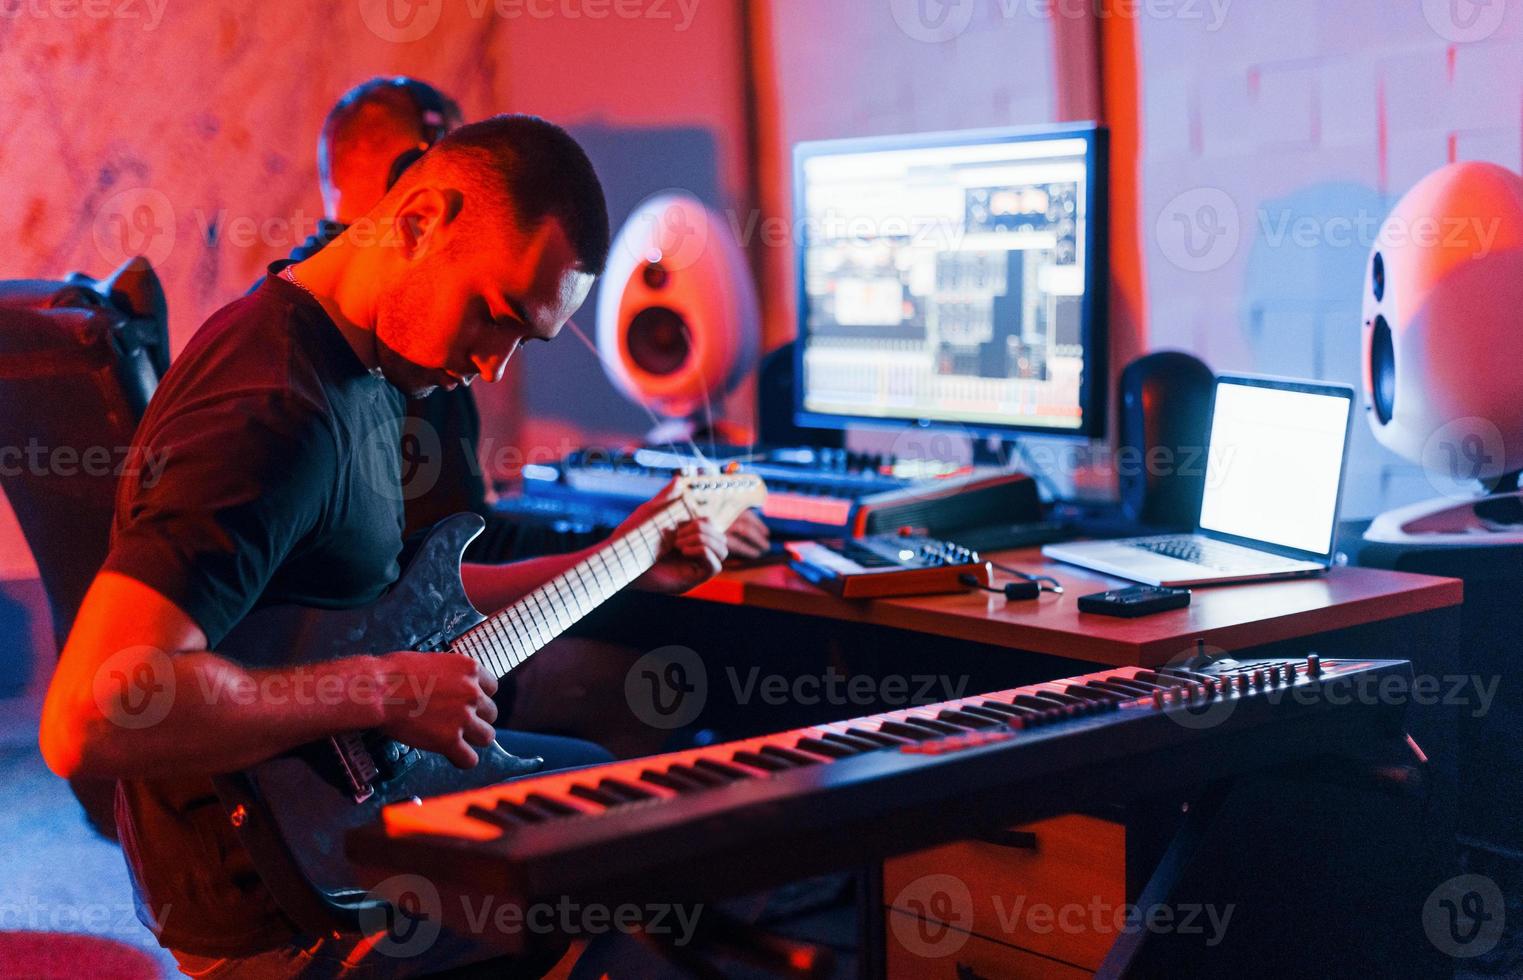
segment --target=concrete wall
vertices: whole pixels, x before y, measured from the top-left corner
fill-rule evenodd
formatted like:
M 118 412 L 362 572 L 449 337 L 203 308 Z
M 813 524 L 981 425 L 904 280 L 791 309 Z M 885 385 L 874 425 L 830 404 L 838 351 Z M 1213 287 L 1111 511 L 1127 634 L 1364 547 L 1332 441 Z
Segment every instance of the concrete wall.
M 408 73 L 431 81 L 455 95 L 470 118 L 503 111 L 538 112 L 579 132 L 676 133 L 707 148 L 701 161 L 622 178 L 626 195 L 678 185 L 696 168 L 716 206 L 738 206 L 747 186 L 741 78 L 744 64 L 737 6 L 690 0 L 558 0 L 552 3 L 517 0 L 346 0 L 330 3 L 128 1 L 22 0 L 0 6 L 0 105 L 5 106 L 0 168 L 13 199 L 0 218 L 0 239 L 7 242 L 0 278 L 58 277 L 75 268 L 101 276 L 133 252 L 149 254 L 168 288 L 173 348 L 180 349 L 207 315 L 232 298 L 310 232 L 321 212 L 314 158 L 316 134 L 329 105 L 348 87 L 375 74 Z M 589 427 L 573 402 L 545 396 L 542 382 L 523 404 L 512 385 L 480 388 L 486 438 L 557 447 Z M 539 381 L 558 372 L 561 391 L 607 385 L 584 348 L 538 365 Z M 32 577 L 36 571 L 8 507 L 0 500 L 0 579 Z M 608 391 L 599 404 L 631 433 L 648 427 L 646 416 Z M 537 423 L 517 431 L 512 424 L 525 409 Z M 591 303 L 578 321 L 592 331 Z

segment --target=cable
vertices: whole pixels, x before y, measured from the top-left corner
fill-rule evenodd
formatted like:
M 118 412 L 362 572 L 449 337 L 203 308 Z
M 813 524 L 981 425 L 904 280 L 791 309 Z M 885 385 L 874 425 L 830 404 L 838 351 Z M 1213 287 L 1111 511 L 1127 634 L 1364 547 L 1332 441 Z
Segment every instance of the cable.
M 997 594 L 1003 594 L 1006 600 L 1025 600 L 1038 598 L 1041 591 L 1040 585 L 1034 581 L 1022 581 L 1006 583 L 1002 588 L 996 588 L 982 584 L 976 577 L 970 574 L 959 575 L 959 582 L 969 587 Z
M 1041 492 L 1045 494 L 1048 501 L 1056 503 L 1059 499 L 1055 485 L 1030 456 L 1024 439 L 1018 437 L 1010 439 L 1010 444 L 1023 463 L 1028 467 L 1028 471 L 1038 485 Z M 1004 445 L 1003 439 L 1000 446 Z
M 989 561 L 991 567 L 1026 581 L 1038 584 L 1039 587 L 1045 586 L 1046 590 L 1058 594 L 1063 594 L 1064 590 L 1063 586 L 1054 577 L 1043 575 L 1034 575 L 997 562 Z

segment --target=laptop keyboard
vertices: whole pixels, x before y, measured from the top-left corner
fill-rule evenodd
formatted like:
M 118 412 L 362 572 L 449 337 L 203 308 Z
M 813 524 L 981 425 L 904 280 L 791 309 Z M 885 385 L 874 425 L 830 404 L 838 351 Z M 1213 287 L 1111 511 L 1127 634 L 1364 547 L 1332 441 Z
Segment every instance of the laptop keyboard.
M 1132 546 L 1152 553 L 1193 563 L 1224 572 L 1259 569 L 1276 560 L 1273 555 L 1190 535 L 1140 539 L 1130 542 Z

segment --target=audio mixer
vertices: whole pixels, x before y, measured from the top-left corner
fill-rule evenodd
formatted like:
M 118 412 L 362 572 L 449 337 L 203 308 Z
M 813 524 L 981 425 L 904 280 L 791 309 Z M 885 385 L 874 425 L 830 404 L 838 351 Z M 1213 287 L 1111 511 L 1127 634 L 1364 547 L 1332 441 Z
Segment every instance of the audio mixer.
M 537 501 L 532 506 L 512 505 L 526 511 L 561 503 L 575 511 L 598 510 L 627 513 L 657 493 L 675 474 L 691 468 L 714 466 L 761 476 L 769 490 L 762 516 L 774 533 L 787 537 L 858 535 L 896 531 L 903 526 L 941 534 L 962 529 L 1041 520 L 1040 503 L 1034 481 L 1025 474 L 992 467 L 971 467 L 943 461 L 905 460 L 886 455 L 849 452 L 845 450 L 802 447 L 747 452 L 738 448 L 707 457 L 656 449 L 574 452 L 557 464 L 524 467 L 524 499 Z

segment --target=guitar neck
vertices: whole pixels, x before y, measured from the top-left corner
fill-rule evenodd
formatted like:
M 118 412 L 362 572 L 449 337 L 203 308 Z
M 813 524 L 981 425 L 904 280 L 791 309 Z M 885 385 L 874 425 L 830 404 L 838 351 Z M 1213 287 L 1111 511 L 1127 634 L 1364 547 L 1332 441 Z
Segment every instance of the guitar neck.
M 606 541 L 581 561 L 455 639 L 450 650 L 467 654 L 499 677 L 505 676 L 560 634 L 652 567 L 660 555 L 663 535 L 691 515 L 683 501 L 678 499 L 632 530 Z

